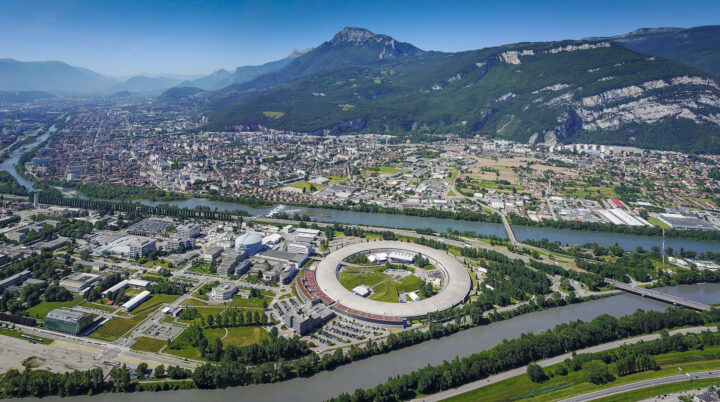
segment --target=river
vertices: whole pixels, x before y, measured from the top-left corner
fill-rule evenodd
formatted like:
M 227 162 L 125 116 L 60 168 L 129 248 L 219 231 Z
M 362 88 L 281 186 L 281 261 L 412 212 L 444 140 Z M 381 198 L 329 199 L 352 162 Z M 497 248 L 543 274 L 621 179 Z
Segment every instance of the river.
M 23 154 L 47 139 L 50 134 L 56 131 L 55 124 L 51 125 L 47 131 L 35 137 L 34 141 L 24 145 L 12 151 L 7 159 L 0 163 L 0 169 L 8 172 L 24 187 L 29 191 L 33 191 L 34 187 L 32 182 L 24 178 L 18 174 L 15 167 Z
M 321 208 L 299 207 L 286 207 L 285 211 L 306 214 L 321 222 L 331 222 L 402 229 L 419 229 L 430 228 L 439 232 L 446 232 L 448 228 L 462 232 L 469 231 L 488 236 L 508 238 L 502 224 L 390 214 L 368 213 Z M 614 233 L 568 230 L 514 225 L 513 230 L 518 240 L 532 239 L 539 240 L 544 238 L 564 244 L 577 245 L 596 242 L 602 246 L 608 247 L 617 242 L 624 249 L 633 250 L 639 247 L 649 250 L 654 246 L 662 247 L 662 240 L 658 237 Z M 213 201 L 201 198 L 193 198 L 186 200 L 165 202 L 139 201 L 147 205 L 167 204 L 190 209 L 201 206 L 220 211 L 244 210 L 254 216 L 264 216 L 275 207 L 254 208 L 235 203 Z M 15 177 L 21 185 L 30 191 L 34 190 L 33 183 L 20 176 L 15 168 L 21 155 L 46 139 L 56 129 L 54 124 L 46 132 L 38 136 L 36 140 L 13 151 L 8 158 L 0 164 L 0 170 L 5 170 Z M 665 242 L 666 247 L 671 247 L 675 250 L 685 249 L 701 253 L 707 251 L 720 252 L 720 242 L 674 238 L 668 238 Z M 77 191 L 70 189 L 59 189 L 67 196 L 86 197 Z
M 295 212 L 309 215 L 319 222 L 336 222 L 347 224 L 374 226 L 402 229 L 417 229 L 430 228 L 439 232 L 446 232 L 448 228 L 462 232 L 469 231 L 484 235 L 493 235 L 499 237 L 508 238 L 502 224 L 401 215 L 359 212 L 321 208 L 297 207 L 284 207 L 285 212 Z M 565 244 L 578 245 L 595 242 L 606 247 L 612 246 L 616 242 L 626 250 L 634 250 L 639 246 L 649 251 L 654 246 L 662 247 L 662 241 L 660 237 L 614 233 L 571 230 L 513 225 L 513 230 L 518 240 L 533 239 L 538 240 L 545 238 Z M 244 210 L 254 216 L 264 216 L 275 207 L 253 208 L 240 204 L 207 200 L 202 198 L 193 198 L 188 200 L 165 202 L 142 201 L 143 204 L 150 205 L 168 204 L 190 209 L 201 206 L 220 211 L 229 211 Z M 666 238 L 665 246 L 678 250 L 682 248 L 700 253 L 707 251 L 720 252 L 720 242 L 712 241 L 675 238 Z
M 437 365 L 456 356 L 464 356 L 494 347 L 505 339 L 517 338 L 523 333 L 542 331 L 573 320 L 590 320 L 604 313 L 617 317 L 633 313 L 638 309 L 662 311 L 668 308 L 668 304 L 628 294 L 623 294 L 598 300 L 531 313 L 507 320 L 469 329 L 446 337 L 355 362 L 306 378 L 301 378 L 273 384 L 264 384 L 213 390 L 191 390 L 151 393 L 117 394 L 106 394 L 89 397 L 83 396 L 69 398 L 74 402 L 99 401 L 125 402 L 129 400 L 139 401 L 151 399 L 155 402 L 220 401 L 321 401 L 344 392 L 352 393 L 358 387 L 368 388 L 384 382 L 390 377 L 407 373 L 428 365 Z M 657 290 L 706 303 L 720 303 L 720 284 L 698 284 L 663 288 Z M 65 401 L 69 399 L 53 397 L 42 400 Z

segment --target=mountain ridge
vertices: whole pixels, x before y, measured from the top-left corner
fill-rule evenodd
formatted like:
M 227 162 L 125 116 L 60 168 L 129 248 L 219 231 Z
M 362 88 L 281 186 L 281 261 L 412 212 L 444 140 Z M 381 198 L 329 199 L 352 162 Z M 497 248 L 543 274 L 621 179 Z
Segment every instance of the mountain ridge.
M 380 40 L 360 30 L 359 35 L 342 35 L 322 44 L 301 58 L 310 74 L 292 74 L 293 64 L 239 86 L 234 86 L 209 94 L 212 112 L 209 129 L 251 128 L 261 126 L 269 129 L 322 135 L 362 131 L 400 134 L 455 132 L 464 135 L 485 134 L 525 142 L 549 144 L 578 141 L 632 145 L 654 148 L 720 152 L 717 130 L 720 125 L 720 89 L 713 74 L 666 59 L 638 54 L 610 40 L 592 40 L 522 43 L 455 53 L 426 52 L 419 50 L 407 56 L 382 60 L 375 43 L 391 44 L 396 41 L 389 37 Z M 331 69 L 307 65 L 323 61 L 339 47 L 348 53 L 348 43 L 369 43 L 370 49 L 359 48 L 353 58 L 361 63 L 342 63 Z

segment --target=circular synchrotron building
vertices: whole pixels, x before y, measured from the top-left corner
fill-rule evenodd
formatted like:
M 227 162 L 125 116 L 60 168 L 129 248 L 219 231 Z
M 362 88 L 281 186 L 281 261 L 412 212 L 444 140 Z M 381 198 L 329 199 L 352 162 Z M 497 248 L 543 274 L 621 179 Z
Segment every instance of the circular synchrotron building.
M 472 287 L 471 278 L 462 264 L 446 252 L 417 244 L 394 241 L 376 241 L 350 245 L 334 252 L 325 257 L 314 270 L 306 270 L 304 277 L 298 278 L 297 284 L 303 298 L 307 300 L 320 300 L 339 314 L 360 320 L 387 325 L 402 325 L 411 319 L 422 318 L 429 313 L 449 309 L 461 304 L 467 299 Z M 442 271 L 445 276 L 444 286 L 435 296 L 414 302 L 402 303 L 391 303 L 367 299 L 344 288 L 339 281 L 338 273 L 347 258 L 356 254 L 376 254 L 379 253 L 397 253 L 421 255 Z

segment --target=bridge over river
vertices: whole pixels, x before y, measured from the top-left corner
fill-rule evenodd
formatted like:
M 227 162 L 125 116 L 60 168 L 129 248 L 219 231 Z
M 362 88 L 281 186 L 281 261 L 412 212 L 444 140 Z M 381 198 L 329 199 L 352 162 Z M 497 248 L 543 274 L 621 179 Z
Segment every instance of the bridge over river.
M 617 289 L 630 293 L 675 305 L 681 306 L 701 311 L 708 311 L 712 308 L 710 305 L 671 295 L 659 292 L 649 289 L 628 284 L 611 279 L 605 277 L 605 282 L 612 285 Z

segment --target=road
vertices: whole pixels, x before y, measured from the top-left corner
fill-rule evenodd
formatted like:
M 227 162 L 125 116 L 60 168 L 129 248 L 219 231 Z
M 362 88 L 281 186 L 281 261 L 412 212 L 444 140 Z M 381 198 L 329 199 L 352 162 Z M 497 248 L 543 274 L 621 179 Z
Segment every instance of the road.
M 709 311 L 713 308 L 710 305 L 674 296 L 638 286 L 628 284 L 614 280 L 609 278 L 605 278 L 605 282 L 612 285 L 617 289 L 618 289 L 652 299 L 661 301 L 675 305 L 678 305 L 701 311 Z
M 519 244 L 510 225 L 504 212 L 500 212 L 500 214 L 503 224 L 511 243 L 513 246 L 517 246 Z
M 493 384 L 521 375 L 526 375 L 527 370 L 527 366 L 518 368 L 494 375 L 487 378 L 469 383 L 459 387 L 434 394 L 414 400 L 426 402 L 443 400 L 455 396 L 489 385 Z M 650 334 L 632 338 L 615 341 L 575 351 L 576 354 L 589 353 L 593 353 L 617 348 L 625 344 L 634 344 L 640 342 L 646 342 L 660 338 L 660 334 Z M 563 362 L 566 358 L 572 358 L 572 352 L 535 362 L 543 367 L 546 367 Z M 669 331 L 670 335 L 678 334 L 697 333 L 708 330 L 717 331 L 717 327 L 693 327 Z M 719 370 L 717 375 L 720 376 Z
M 652 379 L 625 384 L 585 394 L 562 400 L 564 402 L 576 402 L 589 401 L 646 388 L 680 382 L 689 382 L 697 379 L 720 378 L 720 370 L 681 374 Z

